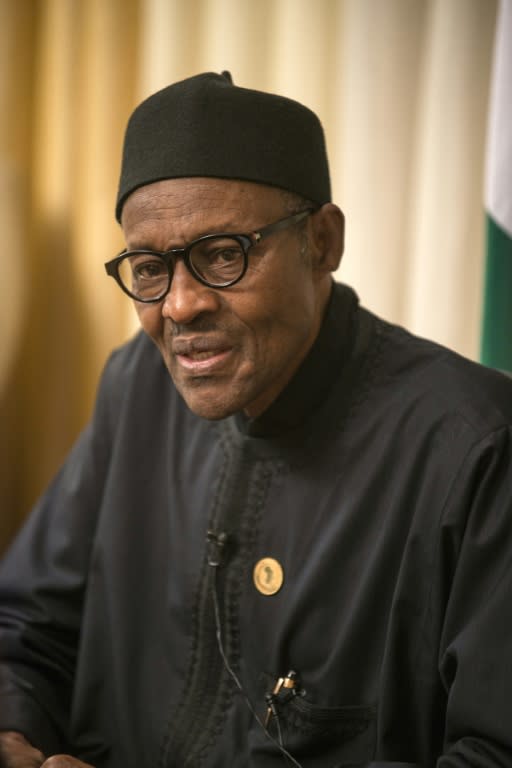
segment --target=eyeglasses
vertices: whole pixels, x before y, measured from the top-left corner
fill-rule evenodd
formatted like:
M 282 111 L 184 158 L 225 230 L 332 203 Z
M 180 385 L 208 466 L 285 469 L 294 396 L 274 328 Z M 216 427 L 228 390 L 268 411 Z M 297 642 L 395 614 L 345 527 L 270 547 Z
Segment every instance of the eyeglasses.
M 195 279 L 204 285 L 213 288 L 224 288 L 233 285 L 242 279 L 248 267 L 248 252 L 251 247 L 258 244 L 263 238 L 283 230 L 299 222 L 312 213 L 315 209 L 309 208 L 296 214 L 280 220 L 250 234 L 219 233 L 206 235 L 195 240 L 182 248 L 175 248 L 165 252 L 159 252 L 147 249 L 124 251 L 105 264 L 106 273 L 115 279 L 124 292 L 137 301 L 147 303 L 155 303 L 161 301 L 169 291 L 177 259 L 182 258 L 186 267 Z

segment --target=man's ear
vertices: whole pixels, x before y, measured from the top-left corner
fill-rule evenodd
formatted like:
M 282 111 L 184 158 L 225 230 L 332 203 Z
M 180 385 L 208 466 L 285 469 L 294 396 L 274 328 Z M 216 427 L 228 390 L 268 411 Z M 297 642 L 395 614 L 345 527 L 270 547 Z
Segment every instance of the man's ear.
M 310 228 L 313 264 L 315 269 L 325 274 L 336 271 L 339 266 L 344 250 L 345 220 L 342 212 L 339 207 L 332 203 L 326 203 L 310 217 Z

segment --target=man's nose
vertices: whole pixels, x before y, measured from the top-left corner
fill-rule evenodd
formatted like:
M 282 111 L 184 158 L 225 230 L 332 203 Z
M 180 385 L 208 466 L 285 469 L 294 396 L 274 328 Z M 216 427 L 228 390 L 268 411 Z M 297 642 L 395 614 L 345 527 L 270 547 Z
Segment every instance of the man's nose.
M 177 259 L 169 291 L 164 298 L 162 309 L 163 316 L 172 319 L 175 324 L 188 324 L 201 314 L 216 312 L 220 305 L 220 298 L 217 292 L 197 281 L 189 271 L 181 259 Z

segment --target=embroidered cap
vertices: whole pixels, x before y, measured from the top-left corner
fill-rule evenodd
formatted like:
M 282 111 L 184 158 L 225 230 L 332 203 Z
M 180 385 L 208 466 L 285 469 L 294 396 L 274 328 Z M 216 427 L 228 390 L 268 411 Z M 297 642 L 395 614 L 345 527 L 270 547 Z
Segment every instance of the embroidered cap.
M 120 221 L 123 205 L 129 195 L 139 187 L 164 179 L 203 176 L 250 181 L 278 187 L 298 194 L 320 205 L 330 201 L 331 195 L 328 163 L 323 130 L 318 117 L 307 107 L 289 98 L 233 85 L 230 74 L 204 73 L 173 84 L 152 95 L 140 104 L 131 115 L 126 129 L 115 217 Z

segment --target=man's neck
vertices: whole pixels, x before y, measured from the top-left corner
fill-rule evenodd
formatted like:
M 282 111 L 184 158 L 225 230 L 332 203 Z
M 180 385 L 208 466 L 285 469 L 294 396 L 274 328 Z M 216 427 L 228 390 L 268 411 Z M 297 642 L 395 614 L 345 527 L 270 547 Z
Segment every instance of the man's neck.
M 267 410 L 257 418 L 251 419 L 241 413 L 236 415 L 237 424 L 240 430 L 250 436 L 257 437 L 269 437 L 281 434 L 300 425 L 326 399 L 336 374 L 341 371 L 350 344 L 352 323 L 358 299 L 351 289 L 338 284 L 334 284 L 319 333 L 310 351 L 289 383 Z

